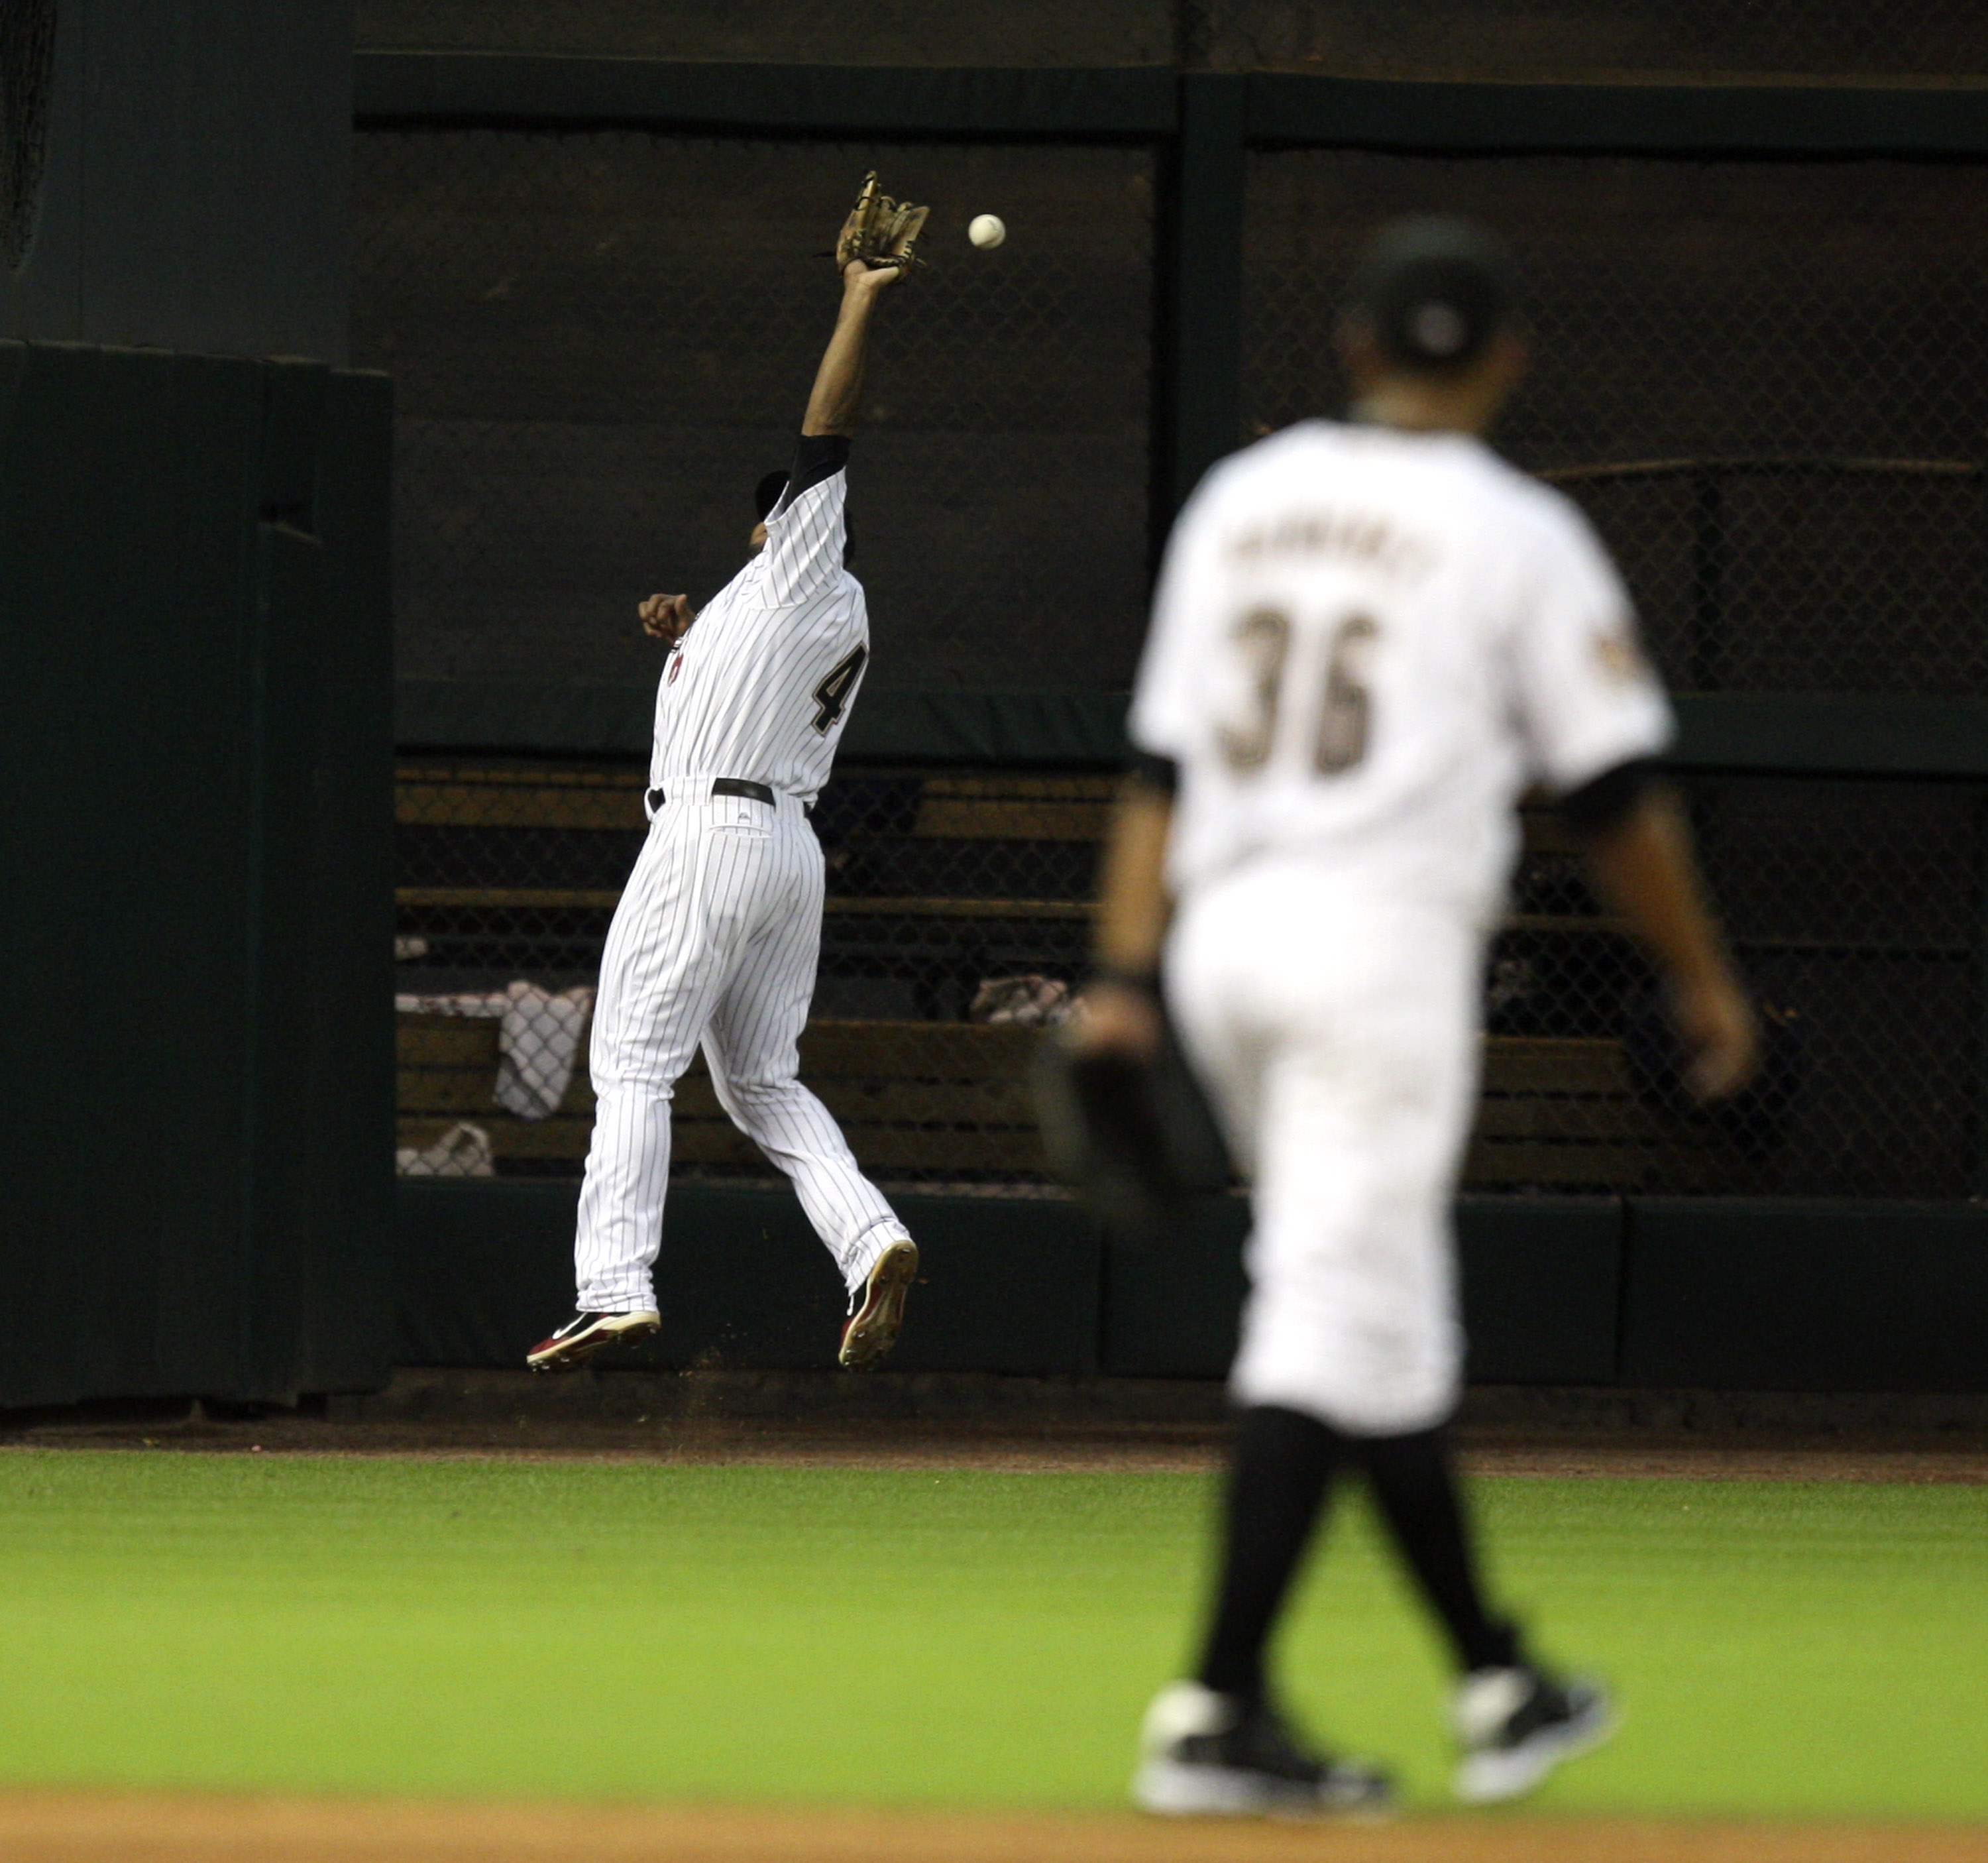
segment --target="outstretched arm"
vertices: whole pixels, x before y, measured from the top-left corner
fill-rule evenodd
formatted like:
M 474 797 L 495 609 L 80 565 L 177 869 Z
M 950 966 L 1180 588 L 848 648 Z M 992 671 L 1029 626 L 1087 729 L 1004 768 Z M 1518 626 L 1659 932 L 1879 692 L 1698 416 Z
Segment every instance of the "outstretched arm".
M 880 293 L 893 286 L 900 274 L 895 267 L 871 269 L 857 259 L 844 267 L 843 297 L 835 327 L 820 362 L 801 428 L 803 437 L 848 436 L 855 431 L 860 405 L 870 324 Z

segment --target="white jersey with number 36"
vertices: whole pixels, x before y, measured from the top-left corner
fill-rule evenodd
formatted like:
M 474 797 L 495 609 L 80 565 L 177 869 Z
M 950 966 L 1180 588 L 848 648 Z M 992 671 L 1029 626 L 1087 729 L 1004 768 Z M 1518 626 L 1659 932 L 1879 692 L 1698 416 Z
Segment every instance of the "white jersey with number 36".
M 811 803 L 824 783 L 869 655 L 867 606 L 861 584 L 844 568 L 846 472 L 836 469 L 768 516 L 766 544 L 705 607 L 668 662 L 658 688 L 650 783 L 670 793 L 695 779 L 726 777 L 759 783 Z
M 1134 745 L 1180 768 L 1168 879 L 1177 896 L 1266 854 L 1307 856 L 1389 898 L 1455 910 L 1483 922 L 1496 911 L 1516 848 L 1513 803 L 1535 781 L 1559 793 L 1666 746 L 1672 730 L 1667 702 L 1639 651 L 1627 595 L 1598 542 L 1574 505 L 1467 437 L 1310 421 L 1254 445 L 1215 468 L 1183 512 L 1171 540 L 1129 722 Z

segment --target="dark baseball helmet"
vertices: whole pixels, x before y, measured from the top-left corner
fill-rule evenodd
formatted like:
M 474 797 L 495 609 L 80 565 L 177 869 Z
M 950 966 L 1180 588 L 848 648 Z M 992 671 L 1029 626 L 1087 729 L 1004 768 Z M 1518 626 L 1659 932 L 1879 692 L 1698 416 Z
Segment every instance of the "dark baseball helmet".
M 1369 327 L 1384 360 L 1394 367 L 1421 373 L 1460 373 L 1479 358 L 1499 330 L 1513 323 L 1516 278 L 1508 252 L 1495 235 L 1466 221 L 1432 216 L 1400 219 L 1383 228 L 1363 252 L 1348 290 L 1344 311 Z

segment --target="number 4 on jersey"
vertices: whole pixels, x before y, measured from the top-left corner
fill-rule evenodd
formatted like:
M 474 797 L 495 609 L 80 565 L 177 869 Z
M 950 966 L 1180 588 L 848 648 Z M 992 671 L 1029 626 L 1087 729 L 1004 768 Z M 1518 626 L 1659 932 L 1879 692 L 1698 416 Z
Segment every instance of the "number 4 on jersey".
M 843 715 L 867 660 L 867 647 L 857 646 L 835 665 L 814 690 L 813 696 L 817 707 L 813 722 L 814 729 L 824 735 Z

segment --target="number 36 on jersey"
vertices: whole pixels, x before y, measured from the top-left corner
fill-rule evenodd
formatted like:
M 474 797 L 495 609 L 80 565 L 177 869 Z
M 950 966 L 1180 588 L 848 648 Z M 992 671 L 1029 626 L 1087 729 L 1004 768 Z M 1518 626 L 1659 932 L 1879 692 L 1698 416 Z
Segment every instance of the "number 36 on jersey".
M 1242 715 L 1221 724 L 1216 738 L 1226 763 L 1239 773 L 1256 770 L 1268 762 L 1283 732 L 1293 729 L 1309 732 L 1310 766 L 1323 776 L 1341 774 L 1359 765 L 1368 749 L 1373 709 L 1368 682 L 1369 664 L 1381 626 L 1371 615 L 1355 612 L 1339 617 L 1331 631 L 1324 677 L 1312 692 L 1293 688 L 1287 677 L 1294 629 L 1290 614 L 1276 607 L 1258 607 L 1242 615 L 1228 633 L 1227 650 L 1241 656 L 1247 670 L 1246 700 Z

